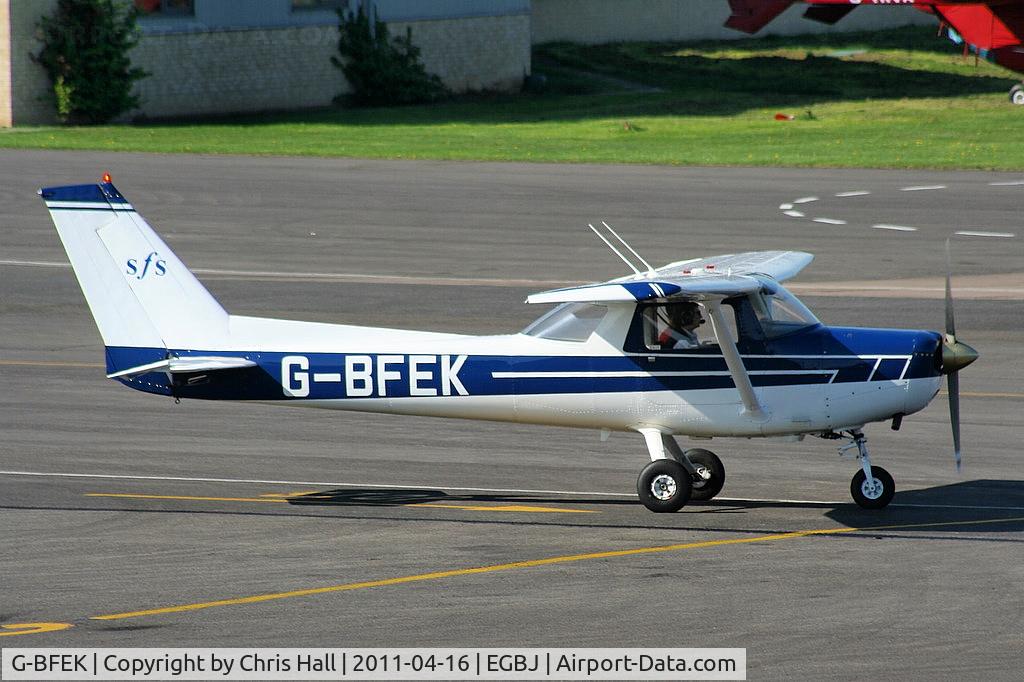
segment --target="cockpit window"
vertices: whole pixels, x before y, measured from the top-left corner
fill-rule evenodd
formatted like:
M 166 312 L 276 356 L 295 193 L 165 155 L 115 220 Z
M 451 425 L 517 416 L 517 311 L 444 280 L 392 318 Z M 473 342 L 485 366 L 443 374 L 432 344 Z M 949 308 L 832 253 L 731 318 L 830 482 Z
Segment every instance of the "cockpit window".
M 590 338 L 607 312 L 607 306 L 587 303 L 565 303 L 553 309 L 535 321 L 523 330 L 523 334 L 551 340 L 582 342 Z
M 750 300 L 755 314 L 767 338 L 774 338 L 793 333 L 802 329 L 820 324 L 819 320 L 793 295 L 777 283 L 771 280 L 759 278 L 764 285 L 761 290 L 750 295 Z

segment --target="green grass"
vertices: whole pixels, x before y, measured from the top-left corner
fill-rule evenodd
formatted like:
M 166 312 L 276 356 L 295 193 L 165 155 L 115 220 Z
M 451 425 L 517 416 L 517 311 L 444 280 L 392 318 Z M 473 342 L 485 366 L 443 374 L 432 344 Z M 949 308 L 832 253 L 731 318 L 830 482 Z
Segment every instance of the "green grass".
M 838 34 L 711 43 L 629 43 L 599 46 L 547 45 L 535 50 L 533 71 L 549 75 L 549 88 L 542 94 L 475 96 L 439 105 L 385 109 L 334 109 L 279 115 L 83 128 L 18 128 L 0 132 L 0 147 L 129 151 L 335 156 L 377 158 L 503 160 L 557 162 L 990 169 L 1024 170 L 1024 108 L 1010 105 L 1006 92 L 1017 78 L 998 66 L 962 58 L 958 50 L 927 27 L 868 34 Z M 796 115 L 793 121 L 774 121 L 777 112 Z

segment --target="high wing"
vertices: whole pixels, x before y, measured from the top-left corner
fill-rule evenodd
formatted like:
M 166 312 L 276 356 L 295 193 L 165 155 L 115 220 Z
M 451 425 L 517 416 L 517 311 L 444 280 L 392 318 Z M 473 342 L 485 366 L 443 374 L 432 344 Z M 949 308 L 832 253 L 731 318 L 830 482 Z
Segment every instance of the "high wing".
M 813 260 L 812 254 L 796 251 L 765 251 L 733 254 L 674 262 L 643 275 L 620 278 L 607 282 L 547 291 L 531 295 L 527 298 L 526 303 L 606 302 L 634 302 L 643 300 L 668 298 L 699 301 L 722 298 L 756 291 L 763 285 L 754 275 L 767 276 L 781 282 L 794 276 Z
M 1018 71 L 1024 71 L 1024 52 L 1021 47 L 1024 42 L 1024 3 L 1019 2 L 1002 4 L 956 4 L 939 2 L 932 5 L 931 10 L 943 21 L 954 29 L 964 41 L 982 55 L 1007 68 Z

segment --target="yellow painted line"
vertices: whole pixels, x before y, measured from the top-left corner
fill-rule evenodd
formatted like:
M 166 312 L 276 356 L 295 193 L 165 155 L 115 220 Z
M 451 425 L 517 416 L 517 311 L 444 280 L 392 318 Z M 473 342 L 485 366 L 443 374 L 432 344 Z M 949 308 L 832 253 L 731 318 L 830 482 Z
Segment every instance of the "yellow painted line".
M 295 491 L 297 492 L 283 493 L 268 493 L 259 495 L 262 498 L 287 498 L 300 497 L 319 494 L 321 491 Z
M 191 501 L 247 502 L 262 503 L 287 503 L 288 499 L 271 498 L 216 497 L 200 496 L 182 496 L 160 495 L 115 493 L 86 493 L 85 496 L 94 497 L 136 499 L 170 500 Z
M 994 524 L 1024 521 L 1024 517 L 1013 517 L 967 521 L 955 521 L 856 528 L 833 528 L 798 531 L 743 538 L 715 540 L 561 556 L 478 567 L 457 569 L 377 580 L 359 582 L 265 594 L 103 615 L 93 616 L 89 620 L 115 620 L 155 615 L 186 612 L 218 607 L 259 603 L 283 599 L 341 592 L 505 571 L 593 560 L 652 554 L 705 548 L 758 543 L 822 535 L 830 535 L 844 533 L 948 526 Z
M 49 367 L 89 368 L 97 368 L 104 369 L 105 365 L 98 363 L 89 363 L 77 362 L 40 360 L 34 361 L 24 360 L 4 360 L 0 359 L 0 366 Z
M 595 510 L 543 507 L 539 506 L 517 505 L 497 505 L 493 506 L 479 505 L 465 505 L 430 503 L 418 503 L 414 504 L 402 505 L 408 507 L 419 507 L 452 509 L 474 511 L 499 512 L 522 512 L 545 513 L 601 513 Z
M 64 630 L 73 627 L 71 623 L 14 623 L 0 625 L 0 629 L 6 630 L 0 633 L 0 637 L 43 633 Z

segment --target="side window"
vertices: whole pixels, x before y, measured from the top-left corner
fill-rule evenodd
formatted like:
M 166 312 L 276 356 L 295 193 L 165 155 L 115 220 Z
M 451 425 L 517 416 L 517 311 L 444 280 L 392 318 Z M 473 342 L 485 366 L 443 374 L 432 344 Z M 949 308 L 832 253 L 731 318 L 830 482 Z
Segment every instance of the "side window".
M 528 335 L 551 340 L 572 341 L 579 342 L 586 341 L 594 333 L 607 312 L 607 307 L 603 305 L 583 303 L 570 303 L 558 306 L 528 326 L 522 333 Z
M 643 329 L 643 345 L 646 350 L 657 351 L 682 351 L 717 346 L 717 340 L 708 313 L 703 307 L 691 302 L 646 305 L 642 308 L 640 316 Z M 723 313 L 735 334 L 735 317 L 730 306 L 723 306 Z

